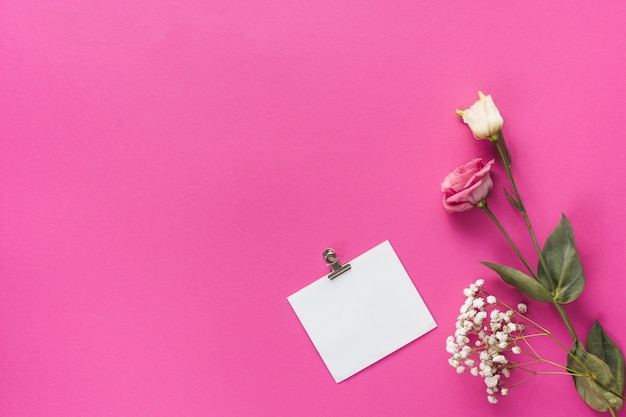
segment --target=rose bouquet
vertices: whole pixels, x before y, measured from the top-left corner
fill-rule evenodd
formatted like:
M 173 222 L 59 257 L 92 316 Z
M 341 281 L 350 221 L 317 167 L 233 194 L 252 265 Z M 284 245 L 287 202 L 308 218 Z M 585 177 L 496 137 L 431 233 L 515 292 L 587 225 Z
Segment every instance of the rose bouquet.
M 513 370 L 528 371 L 530 376 L 522 381 L 539 374 L 559 374 L 570 375 L 581 398 L 595 411 L 609 411 L 614 417 L 624 404 L 624 357 L 620 349 L 610 338 L 597 320 L 591 329 L 584 343 L 578 336 L 563 306 L 576 300 L 584 289 L 585 280 L 571 224 L 564 215 L 543 246 L 539 245 L 529 217 L 513 177 L 511 156 L 502 132 L 503 119 L 491 96 L 479 93 L 479 99 L 469 109 L 456 112 L 470 128 L 476 139 L 487 141 L 495 146 L 500 162 L 505 170 L 510 188 L 503 190 L 508 200 L 520 214 L 527 229 L 538 259 L 537 267 L 533 268 L 487 204 L 487 198 L 493 187 L 491 172 L 495 159 L 484 164 L 480 157 L 456 168 L 442 181 L 443 205 L 449 213 L 458 213 L 477 207 L 487 214 L 525 267 L 525 271 L 491 262 L 482 262 L 506 282 L 533 300 L 552 304 L 559 314 L 573 339 L 572 347 L 567 347 L 547 329 L 529 317 L 526 304 L 521 303 L 514 307 L 508 306 L 486 289 L 484 280 L 479 279 L 463 291 L 466 298 L 457 319 L 455 333 L 446 339 L 446 349 L 451 355 L 449 362 L 459 374 L 468 370 L 472 375 L 483 378 L 489 402 L 498 403 L 498 397 L 508 395 L 510 389 L 516 385 L 508 380 Z M 537 337 L 552 338 L 564 351 L 566 358 L 563 364 L 543 358 L 534 347 L 532 342 Z M 550 371 L 536 371 L 531 366 L 538 363 L 555 367 Z

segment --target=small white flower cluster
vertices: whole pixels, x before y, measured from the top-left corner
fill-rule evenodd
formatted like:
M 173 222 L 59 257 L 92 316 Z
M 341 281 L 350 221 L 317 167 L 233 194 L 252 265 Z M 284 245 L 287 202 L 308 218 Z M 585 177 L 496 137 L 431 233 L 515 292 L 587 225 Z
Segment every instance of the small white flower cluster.
M 509 378 L 511 365 L 504 353 L 509 352 L 520 355 L 521 349 L 516 342 L 524 326 L 516 321 L 516 312 L 510 309 L 503 311 L 499 310 L 497 298 L 483 290 L 484 280 L 480 279 L 462 291 L 466 298 L 456 322 L 456 330 L 454 336 L 449 336 L 446 341 L 446 349 L 452 356 L 449 360 L 449 364 L 456 369 L 457 373 L 463 373 L 468 369 L 473 376 L 479 376 L 483 378 L 486 385 L 487 396 L 489 403 L 498 403 L 497 395 L 508 395 L 508 388 L 503 386 L 503 378 Z M 521 303 L 517 306 L 520 312 L 526 312 L 527 306 Z

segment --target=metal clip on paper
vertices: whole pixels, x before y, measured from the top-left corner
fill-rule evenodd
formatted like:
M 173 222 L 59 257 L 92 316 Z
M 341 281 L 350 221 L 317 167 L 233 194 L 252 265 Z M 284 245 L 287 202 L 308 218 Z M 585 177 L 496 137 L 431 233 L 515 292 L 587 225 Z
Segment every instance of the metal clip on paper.
M 332 248 L 327 248 L 323 253 L 323 257 L 327 264 L 333 271 L 327 276 L 331 280 L 350 269 L 351 269 L 351 265 L 349 264 L 342 265 L 339 261 L 335 252 Z

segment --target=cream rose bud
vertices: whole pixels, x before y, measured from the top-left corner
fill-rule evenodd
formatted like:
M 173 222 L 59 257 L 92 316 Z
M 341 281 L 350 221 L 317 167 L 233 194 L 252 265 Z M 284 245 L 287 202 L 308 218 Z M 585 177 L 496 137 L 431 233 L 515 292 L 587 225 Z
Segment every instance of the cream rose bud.
M 476 139 L 482 139 L 497 140 L 499 133 L 502 128 L 504 121 L 490 94 L 485 96 L 482 92 L 478 91 L 479 99 L 469 109 L 457 112 L 462 118 L 465 123 L 468 124 L 473 134 Z

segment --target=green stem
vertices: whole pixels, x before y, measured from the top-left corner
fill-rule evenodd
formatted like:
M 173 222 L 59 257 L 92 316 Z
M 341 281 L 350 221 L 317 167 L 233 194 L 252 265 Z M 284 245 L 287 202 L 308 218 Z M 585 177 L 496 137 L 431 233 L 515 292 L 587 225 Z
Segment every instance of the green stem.
M 567 348 L 562 342 L 547 329 L 537 322 L 531 319 L 526 315 L 521 313 L 517 313 L 522 319 L 530 323 L 542 332 L 546 336 L 550 338 L 568 354 L 574 360 L 584 369 L 592 376 L 592 373 L 587 367 L 576 355 L 571 352 L 571 349 Z M 524 339 L 524 341 L 533 351 L 538 358 L 540 357 L 529 342 Z M 500 304 L 511 311 L 513 309 L 505 303 L 499 301 L 499 305 Z M 565 313 L 560 304 L 556 304 L 559 311 L 563 311 L 563 315 Z M 569 324 L 569 320 L 565 314 L 564 321 Z
M 518 340 L 524 340 L 537 337 L 545 337 L 550 335 L 543 333 L 532 333 L 532 334 L 517 336 L 515 338 L 516 342 Z
M 511 168 L 511 161 L 510 154 L 505 142 L 502 132 L 500 132 L 496 140 L 493 141 L 495 144 L 504 167 L 510 184 L 513 191 L 516 206 L 522 215 L 526 225 L 534 247 L 539 259 L 539 261 L 545 273 L 549 275 L 549 270 L 543 255 L 529 217 L 522 200 L 514 179 Z M 554 303 L 570 334 L 574 340 L 580 341 L 570 320 L 562 305 L 555 301 Z M 549 279 L 550 283 L 553 280 Z M 532 275 L 536 278 L 535 274 Z
M 547 375 L 551 374 L 554 375 L 566 375 L 590 379 L 602 387 L 609 392 L 624 400 L 624 396 L 614 391 L 597 379 L 597 377 L 591 372 L 587 370 L 587 373 L 580 373 L 573 369 L 550 360 L 536 356 L 531 356 L 535 359 L 531 362 L 519 363 L 511 362 L 513 368 L 523 370 L 538 375 L 544 374 Z M 525 366 L 542 362 L 564 370 L 565 371 L 536 371 Z
M 567 327 L 570 334 L 574 340 L 579 340 L 577 335 L 569 318 L 562 305 L 555 301 L 553 301 L 553 303 Z
M 476 205 L 485 211 L 485 212 L 494 223 L 505 238 L 513 250 L 531 274 L 536 280 L 536 275 L 534 271 L 524 257 L 502 225 L 492 212 L 488 207 L 486 200 L 482 200 Z
M 568 372 L 548 371 L 535 371 L 531 369 L 520 367 L 516 369 L 518 369 L 535 374 L 536 375 L 557 375 L 572 376 L 572 374 Z M 573 375 L 582 377 L 584 375 L 581 374 L 577 375 Z
M 543 267 L 547 272 L 547 266 L 541 254 L 541 250 L 539 245 L 527 212 L 525 208 L 512 174 L 511 165 L 511 161 L 508 149 L 506 146 L 502 133 L 500 132 L 498 140 L 495 143 L 497 149 L 513 191 L 515 199 L 526 224 L 528 230 L 534 247 L 540 258 Z

